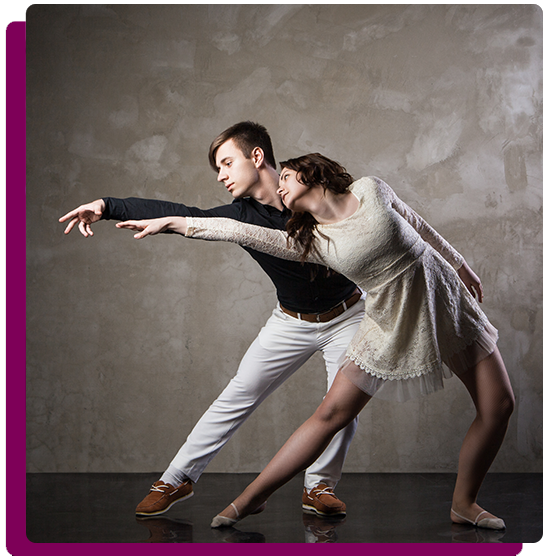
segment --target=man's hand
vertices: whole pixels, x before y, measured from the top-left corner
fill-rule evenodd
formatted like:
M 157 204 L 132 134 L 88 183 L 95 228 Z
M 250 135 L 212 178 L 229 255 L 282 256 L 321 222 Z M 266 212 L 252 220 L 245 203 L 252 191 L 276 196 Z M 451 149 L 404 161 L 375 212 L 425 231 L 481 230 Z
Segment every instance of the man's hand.
M 481 282 L 477 275 L 475 274 L 466 262 L 464 262 L 457 272 L 460 278 L 463 282 L 467 288 L 470 293 L 476 298 L 477 294 L 480 302 L 482 302 L 483 298 L 483 291 Z
M 66 234 L 70 233 L 76 224 L 78 224 L 78 228 L 84 237 L 89 237 L 94 235 L 90 225 L 101 219 L 102 214 L 105 209 L 105 203 L 101 198 L 88 204 L 85 204 L 78 207 L 60 218 L 58 221 L 62 223 L 70 220 L 64 232 Z

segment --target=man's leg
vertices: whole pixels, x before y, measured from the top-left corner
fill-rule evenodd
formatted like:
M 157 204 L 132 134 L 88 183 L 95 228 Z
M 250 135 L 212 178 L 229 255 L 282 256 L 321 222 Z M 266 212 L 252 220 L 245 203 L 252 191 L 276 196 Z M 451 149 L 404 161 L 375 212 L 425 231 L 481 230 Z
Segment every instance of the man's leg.
M 220 395 L 199 420 L 162 477 L 162 482 L 168 482 L 174 488 L 187 481 L 196 482 L 208 464 L 264 399 L 285 381 L 315 353 L 318 349 L 315 325 L 294 319 L 276 309 L 244 356 L 236 375 Z M 144 502 L 152 502 L 147 498 L 160 498 L 159 494 L 167 492 L 161 483 L 160 490 L 154 488 L 137 509 L 137 513 L 145 515 L 154 514 L 152 505 L 148 506 L 150 512 L 142 513 L 146 508 Z
M 262 347 L 263 333 L 255 340 L 243 358 L 236 375 L 200 419 L 173 460 L 170 466 L 181 471 L 188 478 L 196 483 L 208 464 L 240 427 L 267 397 L 283 383 L 312 356 L 316 348 L 311 340 L 305 341 L 303 336 L 296 341 L 284 331 L 276 330 L 273 334 L 276 339 L 287 337 L 287 342 L 273 349 Z M 264 328 L 269 330 L 269 324 Z
M 303 498 L 303 507 L 308 510 L 320 515 L 338 515 L 344 513 L 346 509 L 344 504 L 334 494 L 334 489 L 341 477 L 343 465 L 351 442 L 357 429 L 358 416 L 350 424 L 337 433 L 320 457 L 306 470 L 304 482 L 305 488 Z M 364 314 L 364 303 L 363 298 L 343 314 L 329 323 L 324 324 L 324 328 L 320 335 L 320 346 L 323 353 L 327 371 L 327 390 L 331 387 L 351 340 L 356 332 Z

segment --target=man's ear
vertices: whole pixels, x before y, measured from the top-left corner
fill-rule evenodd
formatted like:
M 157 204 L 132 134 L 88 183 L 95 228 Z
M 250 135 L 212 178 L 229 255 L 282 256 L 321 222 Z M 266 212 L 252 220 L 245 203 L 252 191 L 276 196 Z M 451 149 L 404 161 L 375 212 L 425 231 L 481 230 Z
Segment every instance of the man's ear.
M 257 168 L 261 167 L 265 162 L 264 151 L 259 147 L 255 147 L 252 152 L 251 156 L 254 163 Z

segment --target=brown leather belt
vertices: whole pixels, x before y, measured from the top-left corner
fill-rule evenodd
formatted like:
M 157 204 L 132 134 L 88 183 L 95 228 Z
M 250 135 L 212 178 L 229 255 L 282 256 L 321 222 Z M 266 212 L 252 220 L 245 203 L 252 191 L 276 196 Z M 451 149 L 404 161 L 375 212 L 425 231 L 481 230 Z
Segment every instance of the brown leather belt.
M 280 308 L 287 314 L 293 317 L 304 321 L 316 323 L 317 322 L 328 322 L 340 315 L 360 300 L 362 294 L 360 290 L 357 288 L 353 295 L 332 309 L 322 314 L 314 314 L 298 313 L 287 309 L 280 304 Z

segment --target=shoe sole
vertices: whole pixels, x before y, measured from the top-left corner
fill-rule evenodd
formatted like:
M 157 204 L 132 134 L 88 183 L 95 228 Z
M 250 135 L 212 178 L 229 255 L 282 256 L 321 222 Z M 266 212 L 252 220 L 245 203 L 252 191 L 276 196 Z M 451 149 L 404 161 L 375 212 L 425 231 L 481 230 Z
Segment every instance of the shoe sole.
M 306 511 L 314 514 L 320 517 L 325 517 L 329 518 L 338 517 L 342 517 L 346 516 L 346 512 L 337 512 L 329 513 L 323 512 L 310 505 L 302 504 L 302 509 Z
M 147 517 L 154 516 L 162 514 L 166 512 L 173 506 L 178 503 L 186 500 L 190 498 L 194 495 L 194 491 L 191 491 L 191 493 L 186 495 L 181 498 L 174 501 L 165 509 L 154 512 L 136 512 L 136 516 Z

